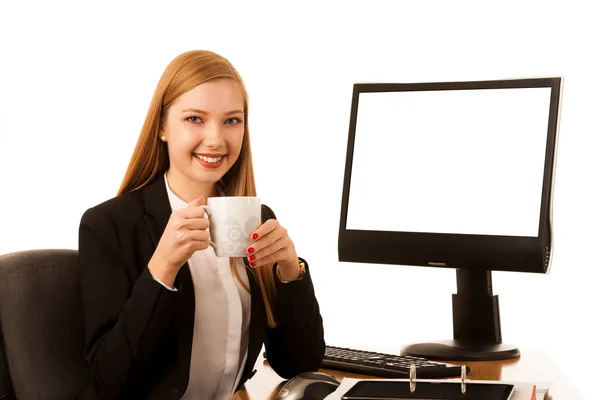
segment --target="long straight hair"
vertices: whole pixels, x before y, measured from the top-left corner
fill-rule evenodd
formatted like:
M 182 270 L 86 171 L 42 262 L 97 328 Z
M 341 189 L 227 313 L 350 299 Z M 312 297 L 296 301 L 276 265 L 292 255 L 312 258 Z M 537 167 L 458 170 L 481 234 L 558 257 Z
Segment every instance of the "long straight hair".
M 160 133 L 170 106 L 178 97 L 201 84 L 216 79 L 228 79 L 237 83 L 242 93 L 244 106 L 244 131 L 242 147 L 238 159 L 221 180 L 226 194 L 230 196 L 256 196 L 256 192 L 248 127 L 248 96 L 241 76 L 228 60 L 213 52 L 202 50 L 184 52 L 170 62 L 161 76 L 153 96 L 135 148 L 117 196 L 145 187 L 158 176 L 164 174 L 170 166 L 168 154 L 167 143 L 160 140 Z M 271 328 L 276 326 L 274 312 L 276 293 L 272 266 L 265 265 L 249 271 L 256 277 L 266 309 L 268 324 Z M 250 290 L 241 280 L 236 267 L 236 259 L 230 258 L 231 271 L 238 282 L 248 291 Z

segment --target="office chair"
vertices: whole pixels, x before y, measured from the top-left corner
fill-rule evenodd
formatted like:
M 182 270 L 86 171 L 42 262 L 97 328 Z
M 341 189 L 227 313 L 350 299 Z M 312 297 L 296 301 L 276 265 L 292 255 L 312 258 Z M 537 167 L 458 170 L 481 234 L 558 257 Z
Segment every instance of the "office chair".
M 82 388 L 89 380 L 89 373 L 84 357 L 84 328 L 77 274 L 77 250 L 42 249 L 16 252 L 0 256 L 0 400 L 59 400 L 74 399 Z

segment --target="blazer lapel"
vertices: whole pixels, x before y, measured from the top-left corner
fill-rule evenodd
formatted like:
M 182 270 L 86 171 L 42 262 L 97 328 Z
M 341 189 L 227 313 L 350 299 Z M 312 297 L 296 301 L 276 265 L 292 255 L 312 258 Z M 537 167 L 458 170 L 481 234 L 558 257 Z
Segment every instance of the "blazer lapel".
M 255 271 L 250 269 L 247 259 L 243 259 L 246 266 L 246 271 L 250 285 L 251 299 L 251 316 L 249 330 L 248 353 L 246 363 L 238 389 L 244 386 L 245 380 L 250 379 L 256 371 L 252 369 L 262 348 L 264 342 L 265 332 L 267 328 L 267 319 L 265 305 L 258 282 L 255 275 Z M 261 218 L 263 223 L 267 220 L 275 217 L 271 209 L 264 205 L 261 208 Z
M 246 266 L 246 271 L 250 285 L 251 301 L 251 316 L 250 320 L 248 346 L 246 363 L 243 370 L 242 376 L 237 389 L 241 389 L 244 385 L 246 380 L 251 378 L 254 374 L 253 368 L 257 359 L 263 344 L 265 332 L 265 328 L 267 324 L 266 319 L 266 313 L 262 297 L 260 288 L 253 272 Z
M 195 308 L 195 297 L 193 283 L 188 263 L 186 262 L 179 271 L 175 283 L 175 287 L 181 292 L 177 301 L 179 303 L 175 313 L 175 322 L 178 339 L 178 359 L 183 370 L 188 377 L 191 358 L 191 354 Z M 144 219 L 155 248 L 155 250 L 157 246 L 169 220 L 172 211 L 170 205 L 166 188 L 166 183 L 162 174 L 159 174 L 153 181 L 142 189 L 143 193 L 143 198 L 146 214 Z

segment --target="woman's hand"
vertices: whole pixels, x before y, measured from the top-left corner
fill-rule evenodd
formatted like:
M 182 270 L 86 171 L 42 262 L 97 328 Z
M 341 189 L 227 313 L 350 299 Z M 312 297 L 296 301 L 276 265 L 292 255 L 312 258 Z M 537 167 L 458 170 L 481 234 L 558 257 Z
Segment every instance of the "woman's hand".
M 281 276 L 284 280 L 289 281 L 297 279 L 299 275 L 299 266 L 297 254 L 293 243 L 288 234 L 287 230 L 281 226 L 276 219 L 269 219 L 259 227 L 256 231 L 252 233 L 251 238 L 256 241 L 246 249 L 251 267 L 255 267 L 265 265 L 271 266 L 277 262 L 279 266 Z
M 186 208 L 177 210 L 172 213 L 155 251 L 148 265 L 151 273 L 158 279 L 166 285 L 173 287 L 175 278 L 179 270 L 191 257 L 194 252 L 208 248 L 209 244 L 209 235 L 207 229 L 209 226 L 209 221 L 205 214 L 204 208 L 199 206 L 207 204 L 205 198 L 201 196 L 190 202 Z

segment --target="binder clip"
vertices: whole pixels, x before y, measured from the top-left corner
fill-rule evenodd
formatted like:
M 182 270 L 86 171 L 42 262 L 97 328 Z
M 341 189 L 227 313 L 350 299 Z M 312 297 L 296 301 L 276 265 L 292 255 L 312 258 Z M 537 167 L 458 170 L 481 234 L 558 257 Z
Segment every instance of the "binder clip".
M 409 389 L 412 394 L 416 389 L 416 381 L 417 383 L 416 374 L 416 366 L 413 364 L 411 364 L 409 374 Z M 462 394 L 466 393 L 467 379 L 467 369 L 466 365 L 461 365 L 461 392 Z
M 462 365 L 461 368 L 461 392 L 462 394 L 466 393 L 466 382 L 467 372 L 466 365 Z

